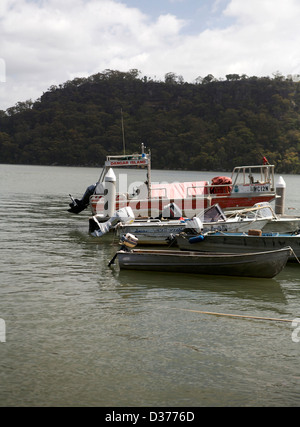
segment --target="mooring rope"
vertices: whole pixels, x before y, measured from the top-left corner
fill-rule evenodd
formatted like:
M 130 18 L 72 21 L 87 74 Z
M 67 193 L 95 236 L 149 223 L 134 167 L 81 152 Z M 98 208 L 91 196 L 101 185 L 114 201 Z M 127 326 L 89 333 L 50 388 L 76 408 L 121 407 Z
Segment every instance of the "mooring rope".
M 291 250 L 298 263 L 300 264 L 300 260 L 299 259 L 296 255 L 292 247 Z
M 265 320 L 283 322 L 288 322 L 292 323 L 293 321 L 294 320 L 276 318 L 264 317 L 245 315 L 241 315 L 224 313 L 210 312 L 206 311 L 202 311 L 187 309 L 183 309 L 179 308 L 179 310 L 184 311 L 197 313 L 211 315 L 219 316 L 223 316 L 237 318 L 241 318 L 259 320 Z

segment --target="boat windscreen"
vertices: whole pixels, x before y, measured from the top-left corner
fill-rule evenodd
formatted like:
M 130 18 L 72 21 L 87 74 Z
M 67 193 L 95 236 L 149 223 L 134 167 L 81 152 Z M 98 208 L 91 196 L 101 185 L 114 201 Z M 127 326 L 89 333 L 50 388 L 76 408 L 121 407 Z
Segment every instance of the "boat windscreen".
M 216 204 L 206 209 L 197 215 L 197 217 L 201 219 L 202 222 L 206 223 L 213 222 L 222 221 L 226 220 L 226 217 L 222 210 L 218 204 Z

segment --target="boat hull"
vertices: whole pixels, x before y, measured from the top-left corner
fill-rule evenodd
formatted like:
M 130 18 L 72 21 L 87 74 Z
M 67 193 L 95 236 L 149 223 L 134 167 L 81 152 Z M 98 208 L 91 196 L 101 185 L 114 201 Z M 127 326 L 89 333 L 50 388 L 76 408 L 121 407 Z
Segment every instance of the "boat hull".
M 283 234 L 275 233 L 267 233 L 260 236 L 249 235 L 241 233 L 216 233 L 205 236 L 203 240 L 198 241 L 185 233 L 182 233 L 176 236 L 177 244 L 181 250 L 191 251 L 210 252 L 233 253 L 267 251 L 281 249 L 287 246 L 293 248 L 293 253 L 289 256 L 289 261 L 296 261 L 294 254 L 299 258 L 300 256 L 300 235 Z
M 120 225 L 115 229 L 116 233 L 119 238 L 123 235 L 129 233 L 135 235 L 138 239 L 138 245 L 170 245 L 170 237 L 175 235 L 187 229 L 185 223 L 180 223 L 180 221 L 175 221 L 172 223 L 166 224 L 159 222 L 155 224 L 151 223 L 139 223 L 139 222 L 126 225 Z
M 115 229 L 116 233 L 119 238 L 123 235 L 129 233 L 135 235 L 138 239 L 139 245 L 169 245 L 171 240 L 175 235 L 185 231 L 187 227 L 187 223 L 182 221 L 167 221 L 164 223 L 163 221 L 153 222 L 149 221 L 141 222 L 137 221 L 129 224 L 119 224 Z M 255 221 L 234 221 L 230 222 L 230 220 L 210 223 L 203 223 L 204 232 L 216 230 L 222 231 L 241 232 L 246 231 L 247 233 L 249 229 L 253 228 L 261 230 L 267 222 L 267 220 L 260 219 Z
M 283 217 L 278 219 L 268 221 L 266 225 L 263 228 L 263 232 L 273 232 L 286 233 L 295 232 L 300 229 L 300 218 L 294 217 L 296 218 L 294 218 Z
M 217 253 L 209 254 L 205 254 L 197 252 L 187 252 L 164 250 L 134 250 L 130 252 L 120 251 L 117 254 L 119 265 L 121 270 L 129 270 L 152 271 L 195 274 L 236 276 L 245 277 L 268 278 L 273 278 L 283 270 L 291 253 L 291 248 L 284 248 L 279 250 L 259 253 L 235 254 L 221 254 Z

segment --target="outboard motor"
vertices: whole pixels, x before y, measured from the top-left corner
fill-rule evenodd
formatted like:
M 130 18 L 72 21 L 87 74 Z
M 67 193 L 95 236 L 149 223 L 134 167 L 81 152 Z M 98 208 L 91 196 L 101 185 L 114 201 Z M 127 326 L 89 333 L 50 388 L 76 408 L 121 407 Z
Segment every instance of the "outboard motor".
M 119 250 L 120 251 L 130 251 L 136 246 L 138 242 L 138 238 L 133 235 L 129 233 L 126 233 L 128 234 L 122 236 L 119 243 L 121 246 Z M 109 266 L 110 266 L 115 263 L 114 262 L 117 256 L 118 252 L 117 252 L 111 260 L 108 265 Z
M 114 213 L 114 214 L 108 221 L 104 222 L 99 222 L 96 215 L 89 219 L 89 230 L 91 234 L 95 237 L 100 237 L 107 233 L 113 227 L 120 222 L 128 223 L 133 222 L 135 218 L 133 211 L 131 207 L 124 207 Z
M 138 242 L 138 238 L 133 235 L 134 234 L 127 233 L 125 236 L 124 234 L 120 240 L 121 248 L 120 250 L 128 250 L 132 249 L 136 246 Z
M 70 193 L 69 195 L 72 201 L 69 205 L 71 209 L 68 209 L 68 212 L 78 214 L 89 206 L 89 200 L 91 195 L 95 194 L 104 196 L 105 194 L 105 188 L 103 182 L 98 182 L 95 184 L 93 184 L 88 187 L 80 200 L 78 199 L 74 199 Z
M 69 205 L 71 209 L 68 209 L 68 212 L 78 214 L 89 206 L 89 199 L 91 195 L 93 195 L 97 184 L 93 184 L 88 187 L 85 192 L 81 199 L 82 200 L 76 199 L 75 199 L 70 195 L 69 195 L 72 201 Z
M 185 225 L 185 231 L 187 234 L 192 236 L 197 235 L 203 232 L 203 224 L 200 218 L 196 217 L 191 218 L 193 219 L 188 219 L 184 221 L 183 221 Z M 170 247 L 174 244 L 176 243 L 176 235 L 175 235 L 171 233 L 167 239 L 166 240 Z

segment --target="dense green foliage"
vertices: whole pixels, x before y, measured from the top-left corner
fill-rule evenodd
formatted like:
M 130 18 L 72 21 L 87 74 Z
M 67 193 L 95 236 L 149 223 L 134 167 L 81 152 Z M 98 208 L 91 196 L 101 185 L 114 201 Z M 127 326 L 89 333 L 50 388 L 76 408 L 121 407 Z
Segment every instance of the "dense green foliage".
M 162 83 L 145 77 L 140 78 L 137 69 L 126 72 L 107 70 L 87 78 L 77 78 L 58 87 L 54 85 L 36 101 L 21 102 L 5 111 L 0 111 L 0 163 L 58 165 L 102 165 L 107 154 L 123 154 L 121 115 L 123 111 L 126 148 L 127 152 L 139 151 L 141 142 L 151 149 L 153 168 L 200 170 L 231 170 L 234 166 L 261 163 L 262 156 L 266 156 L 271 164 L 275 164 L 277 173 L 300 173 L 300 84 L 278 74 L 273 77 L 250 77 L 233 74 L 222 80 L 217 80 L 211 74 L 192 83 L 185 83 L 181 77 L 169 72 Z

